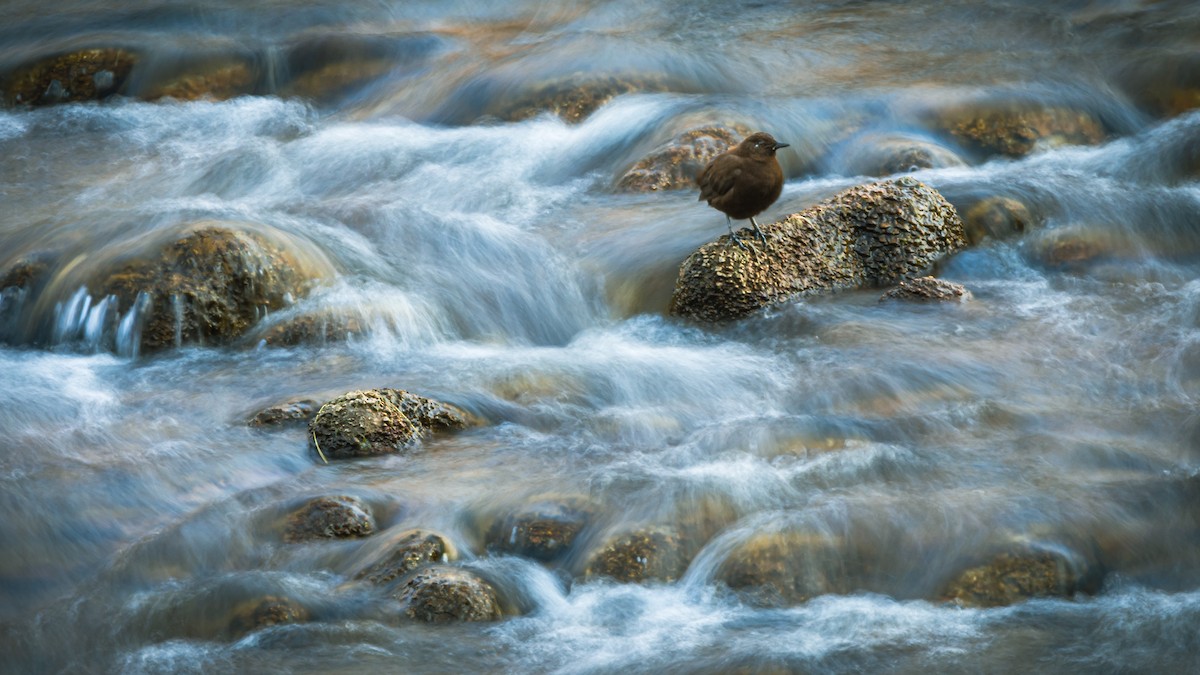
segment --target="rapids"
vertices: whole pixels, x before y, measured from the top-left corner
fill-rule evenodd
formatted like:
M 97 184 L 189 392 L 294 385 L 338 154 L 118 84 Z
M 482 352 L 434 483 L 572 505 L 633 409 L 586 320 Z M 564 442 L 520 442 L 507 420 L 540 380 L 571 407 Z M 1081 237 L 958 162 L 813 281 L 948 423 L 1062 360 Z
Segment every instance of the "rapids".
M 1190 672 L 1200 657 L 1200 179 L 1200 110 L 1172 109 L 1166 87 L 1199 82 L 1200 5 L 1181 1 L 722 2 L 705 0 L 541 2 L 6 0 L 0 8 L 0 74 L 44 55 L 103 44 L 138 50 L 141 59 L 124 93 L 98 102 L 0 109 L 0 270 L 50 250 L 61 263 L 38 296 L 0 295 L 0 671 L 73 673 L 372 672 Z M 950 142 L 931 122 L 945 108 L 998 99 L 1086 111 L 1108 131 L 1092 145 L 1051 144 L 1019 157 L 962 151 L 963 163 L 912 172 L 961 209 L 986 195 L 1019 198 L 1036 218 L 1023 232 L 984 238 L 940 264 L 937 276 L 964 284 L 975 297 L 961 306 L 879 303 L 880 288 L 801 298 L 727 326 L 694 326 L 666 314 L 680 261 L 725 231 L 725 220 L 688 190 L 621 194 L 612 186 L 631 164 L 682 130 L 733 119 L 793 145 L 779 154 L 789 180 L 763 223 L 875 178 L 854 173 L 849 139 L 856 130 Z M 88 275 L 193 221 L 257 223 L 293 243 L 299 261 L 324 279 L 310 294 L 260 320 L 267 327 L 302 313 L 353 312 L 364 328 L 348 338 L 271 346 L 254 331 L 244 340 L 139 353 L 131 312 L 86 286 Z M 279 539 L 278 517 L 309 497 L 346 494 L 372 505 L 380 529 L 431 528 L 454 540 L 466 565 L 498 587 L 507 615 L 497 622 L 427 625 L 404 619 L 396 600 L 347 581 L 372 539 L 290 544 Z M 302 428 L 252 429 L 245 420 L 268 404 L 390 386 L 449 402 L 487 421 L 483 426 L 425 440 L 414 453 L 322 464 Z M 1095 573 L 1088 591 L 994 607 L 960 607 L 938 599 L 945 582 L 997 541 L 1027 543 Z M 607 532 L 692 518 L 712 520 L 677 581 L 625 583 L 582 575 L 586 554 Z M 587 499 L 597 511 L 575 550 L 555 565 L 486 550 L 478 524 L 545 495 Z M 816 542 L 802 563 L 828 592 L 779 604 L 732 592 L 722 580 L 746 543 L 770 536 Z M 575 124 L 548 113 L 506 120 L 499 105 L 545 82 L 594 74 L 648 75 L 655 86 L 617 96 Z M 150 96 L 161 74 L 230 57 L 253 64 L 259 76 L 243 95 L 190 101 Z M 312 618 L 229 636 L 227 608 L 259 596 L 288 596 Z M 295 84 L 340 52 L 373 76 L 311 93 Z

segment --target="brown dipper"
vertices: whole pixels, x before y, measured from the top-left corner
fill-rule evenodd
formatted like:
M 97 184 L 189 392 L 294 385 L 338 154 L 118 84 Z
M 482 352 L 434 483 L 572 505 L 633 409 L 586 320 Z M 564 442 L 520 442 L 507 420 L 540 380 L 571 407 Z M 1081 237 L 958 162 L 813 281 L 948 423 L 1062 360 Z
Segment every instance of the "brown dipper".
M 731 239 L 743 248 L 747 248 L 732 230 L 731 219 L 749 219 L 758 238 L 766 245 L 766 238 L 753 218 L 777 200 L 781 193 L 784 179 L 782 169 L 775 155 L 777 150 L 790 144 L 777 142 L 769 133 L 757 132 L 747 137 L 737 145 L 710 161 L 698 175 L 697 182 L 701 190 L 699 200 L 705 200 L 712 207 L 726 214 Z

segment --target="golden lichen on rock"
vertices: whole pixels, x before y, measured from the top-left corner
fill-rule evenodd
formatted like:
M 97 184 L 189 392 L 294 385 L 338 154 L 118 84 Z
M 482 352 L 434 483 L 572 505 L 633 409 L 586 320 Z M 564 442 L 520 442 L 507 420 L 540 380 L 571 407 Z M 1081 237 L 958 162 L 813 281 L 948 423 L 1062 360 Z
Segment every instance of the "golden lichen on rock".
M 1070 597 L 1079 592 L 1093 592 L 1095 583 L 1071 556 L 1049 548 L 1027 547 L 1016 547 L 1011 550 L 1000 551 L 990 558 L 964 570 L 947 584 L 941 594 L 942 599 L 967 607 L 992 607 L 1005 606 L 1034 598 L 1055 597 Z
M 890 285 L 925 273 L 940 257 L 966 246 L 962 222 L 954 208 L 936 191 L 913 178 L 902 178 L 852 187 L 826 201 L 762 227 L 769 241 L 752 251 L 738 247 L 726 235 L 701 247 L 681 264 L 669 313 L 706 322 L 721 322 L 745 317 L 757 310 L 802 295 L 857 287 Z M 744 228 L 742 238 L 754 240 Z
M 669 582 L 679 579 L 686 570 L 688 561 L 683 550 L 683 545 L 678 534 L 665 528 L 651 527 L 622 532 L 608 538 L 590 557 L 584 571 L 584 577 L 606 577 L 622 583 L 637 583 L 651 580 Z
M 1108 139 L 1107 129 L 1101 121 L 1088 112 L 1067 107 L 1055 106 L 1009 104 L 995 105 L 966 106 L 945 113 L 940 121 L 942 129 L 984 154 L 997 154 L 1009 157 L 1021 157 L 1040 149 L 1069 145 L 1096 145 Z
M 120 48 L 91 48 L 50 56 L 17 67 L 3 78 L 4 101 L 11 105 L 46 105 L 102 99 L 120 91 L 138 59 L 134 52 Z

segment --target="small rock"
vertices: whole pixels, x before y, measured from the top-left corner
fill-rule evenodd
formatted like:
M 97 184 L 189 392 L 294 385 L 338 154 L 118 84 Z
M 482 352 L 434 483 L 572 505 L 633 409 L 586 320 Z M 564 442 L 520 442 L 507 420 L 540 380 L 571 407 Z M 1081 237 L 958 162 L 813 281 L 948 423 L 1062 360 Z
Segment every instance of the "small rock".
M 422 431 L 403 412 L 389 396 L 373 390 L 349 392 L 324 404 L 309 424 L 310 436 L 315 449 L 327 459 L 340 459 L 397 453 L 419 438 Z
M 695 177 L 707 163 L 739 142 L 741 138 L 749 134 L 750 130 L 743 126 L 713 125 L 687 131 L 677 136 L 636 163 L 618 180 L 617 189 L 624 192 L 642 192 L 677 189 L 695 189 Z
M 922 169 L 964 166 L 965 162 L 954 150 L 919 136 L 908 134 L 867 133 L 858 136 L 834 148 L 827 163 L 833 172 L 843 175 L 885 176 L 916 171 Z
M 401 532 L 391 536 L 383 549 L 382 554 L 369 561 L 354 574 L 353 578 L 363 580 L 374 585 L 386 585 L 424 566 L 454 561 L 458 557 L 456 549 L 442 535 L 422 529 L 414 529 Z
M 942 599 L 965 607 L 992 607 L 1005 606 L 1038 597 L 1070 597 L 1080 592 L 1094 592 L 1100 584 L 1095 572 L 1086 570 L 1079 559 L 1065 552 L 1047 548 L 1028 546 L 1019 546 L 995 554 L 991 558 L 965 570 L 947 584 L 941 594 Z
M 339 539 L 367 537 L 375 533 L 375 521 L 368 507 L 356 498 L 349 496 L 333 496 L 313 499 L 288 516 L 283 536 L 284 541 L 291 543 L 325 539 Z
M 1009 157 L 1022 157 L 1037 150 L 1067 145 L 1097 145 L 1108 139 L 1108 133 L 1103 123 L 1090 113 L 1068 107 L 1016 102 L 985 102 L 960 107 L 942 112 L 937 123 L 940 128 L 985 155 L 1001 155 Z
M 977 244 L 988 237 L 1004 239 L 1031 229 L 1035 222 L 1033 214 L 1025 204 L 1015 198 L 1000 196 L 994 196 L 979 201 L 967 209 L 964 221 L 965 233 L 970 244 Z
M 316 413 L 320 404 L 314 399 L 298 399 L 271 406 L 259 411 L 249 418 L 247 425 L 254 427 L 270 427 L 306 425 Z
M 119 92 L 138 60 L 137 54 L 120 48 L 94 48 L 65 53 L 36 60 L 17 67 L 3 78 L 3 96 L 6 103 L 38 106 L 60 103 L 99 100 Z
M 276 596 L 267 596 L 262 598 L 245 602 L 234 608 L 226 633 L 233 640 L 260 629 L 276 625 L 307 622 L 311 617 L 307 608 L 288 598 Z
M 801 531 L 758 532 L 736 545 L 717 569 L 716 578 L 754 604 L 765 606 L 784 606 L 802 603 L 818 595 L 852 591 L 846 566 L 856 564 L 837 538 Z
M 567 553 L 589 520 L 589 514 L 580 500 L 546 500 L 531 504 L 496 521 L 486 534 L 485 543 L 489 550 L 523 556 L 543 562 L 554 562 Z
M 405 612 L 410 618 L 427 623 L 438 623 L 488 621 L 499 619 L 502 613 L 495 588 L 484 579 L 465 569 L 441 565 L 423 567 L 404 584 L 397 598 L 406 604 Z
M 899 285 L 887 291 L 881 296 L 880 301 L 893 300 L 899 300 L 923 302 L 935 301 L 946 302 L 965 302 L 971 300 L 972 295 L 966 288 L 959 284 L 928 276 L 915 279 L 901 281 Z
M 539 85 L 510 99 L 502 99 L 488 109 L 488 113 L 506 121 L 521 121 L 545 112 L 553 113 L 569 124 L 577 124 L 618 95 L 643 91 L 666 91 L 668 87 L 664 78 L 655 76 L 629 75 L 601 77 L 581 73 Z
M 583 574 L 587 577 L 608 577 L 623 583 L 638 583 L 652 580 L 670 582 L 677 580 L 686 570 L 688 561 L 683 552 L 683 546 L 679 537 L 675 532 L 661 528 L 643 528 L 610 537 L 590 557 Z

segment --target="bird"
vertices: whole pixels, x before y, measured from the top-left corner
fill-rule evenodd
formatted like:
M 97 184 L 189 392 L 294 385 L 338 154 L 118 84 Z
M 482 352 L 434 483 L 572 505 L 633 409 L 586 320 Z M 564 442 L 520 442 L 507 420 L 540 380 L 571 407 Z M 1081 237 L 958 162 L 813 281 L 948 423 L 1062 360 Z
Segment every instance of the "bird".
M 767 241 L 754 218 L 777 200 L 781 193 L 784 179 L 781 167 L 776 157 L 776 151 L 790 145 L 779 142 L 768 133 L 759 131 L 749 135 L 734 147 L 712 159 L 698 174 L 696 181 L 700 188 L 699 199 L 726 215 L 731 239 L 744 249 L 748 248 L 732 229 L 732 219 L 749 219 L 758 238 L 766 245 Z

